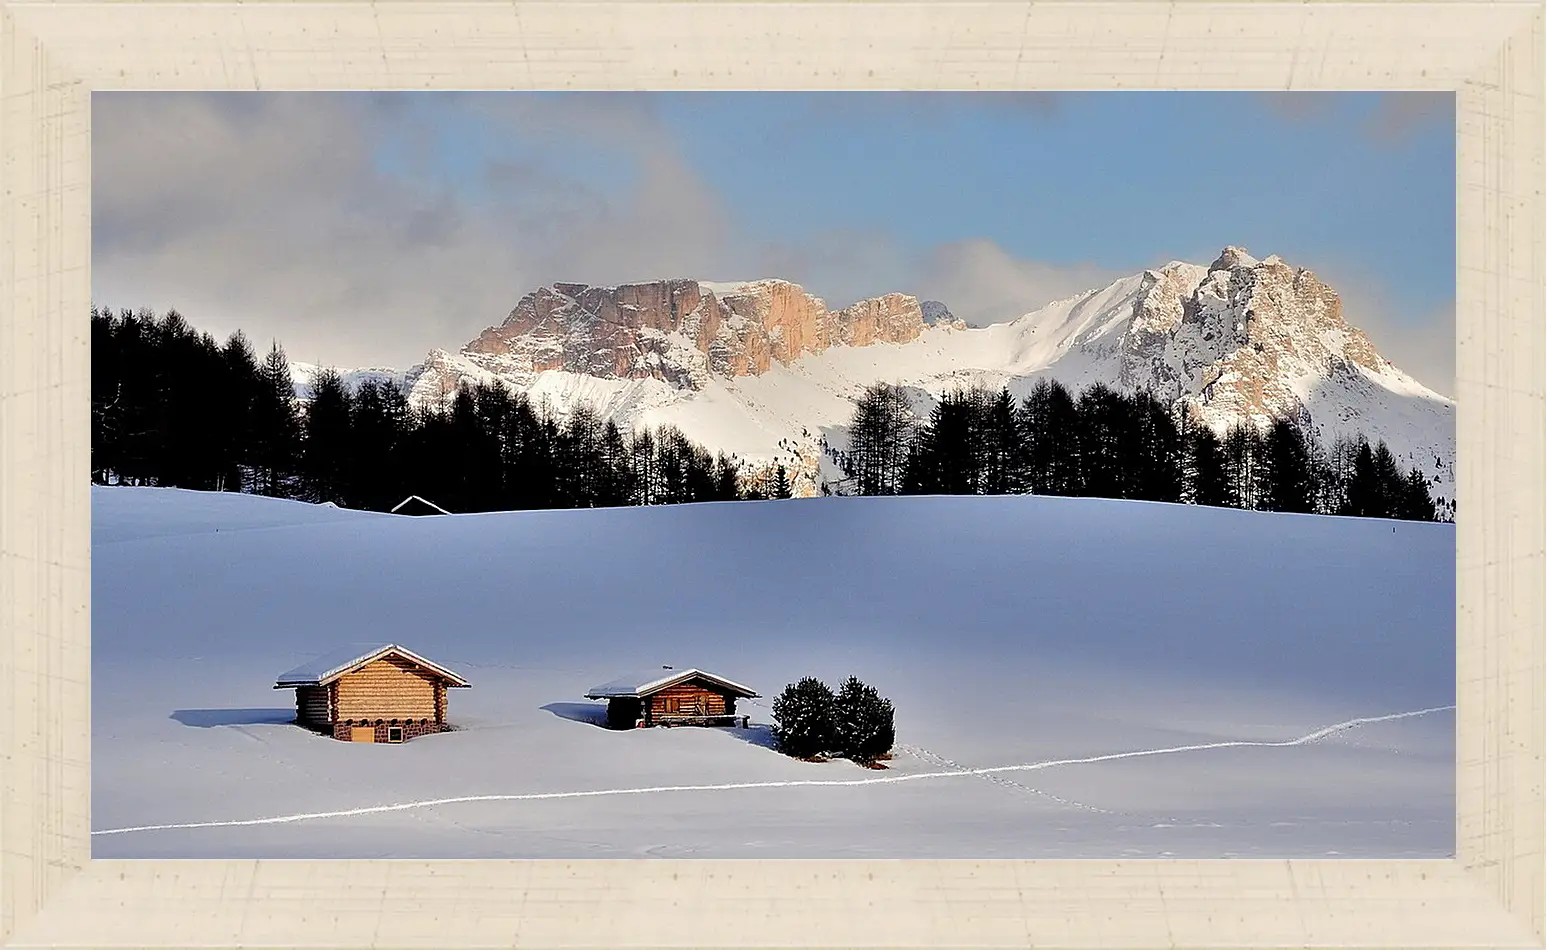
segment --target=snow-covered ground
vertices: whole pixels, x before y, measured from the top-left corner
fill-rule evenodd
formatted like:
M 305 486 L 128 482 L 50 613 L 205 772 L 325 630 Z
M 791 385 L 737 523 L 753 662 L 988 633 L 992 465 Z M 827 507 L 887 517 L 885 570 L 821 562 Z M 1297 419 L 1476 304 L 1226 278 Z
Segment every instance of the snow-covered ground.
M 93 487 L 93 854 L 98 857 L 1125 857 L 1449 856 L 1454 840 L 1454 526 L 1300 516 L 1101 500 L 1022 497 L 854 498 L 407 518 L 227 494 Z M 271 688 L 276 675 L 345 642 L 396 641 L 468 677 L 473 688 L 450 693 L 450 717 L 462 730 L 395 745 L 355 745 L 315 736 L 291 724 L 293 692 Z M 768 703 L 784 684 L 809 673 L 834 683 L 853 672 L 896 703 L 898 748 L 886 771 L 794 761 L 768 748 Z M 602 730 L 585 690 L 622 673 L 663 664 L 704 667 L 759 689 L 751 729 Z M 1286 744 L 1348 720 L 1407 713 L 1297 743 Z

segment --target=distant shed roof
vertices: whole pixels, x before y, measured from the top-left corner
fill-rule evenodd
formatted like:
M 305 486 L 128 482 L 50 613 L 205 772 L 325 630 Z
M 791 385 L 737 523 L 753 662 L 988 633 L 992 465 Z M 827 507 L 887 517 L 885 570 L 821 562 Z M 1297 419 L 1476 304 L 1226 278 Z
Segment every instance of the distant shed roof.
M 407 514 L 424 514 L 426 508 L 441 515 L 448 515 L 452 513 L 418 495 L 410 495 L 392 509 L 388 513 L 399 513 L 405 510 Z
M 443 677 L 452 685 L 465 687 L 470 685 L 463 677 L 399 645 L 390 643 L 356 643 L 338 649 L 318 657 L 281 675 L 276 681 L 274 689 L 308 685 L 324 685 L 342 675 L 389 654 L 398 655 Z
M 750 688 L 720 676 L 695 668 L 662 668 L 653 671 L 621 677 L 592 688 L 584 695 L 592 699 L 615 698 L 640 698 L 693 678 L 701 678 L 716 683 L 730 692 L 746 698 L 756 698 L 760 695 Z

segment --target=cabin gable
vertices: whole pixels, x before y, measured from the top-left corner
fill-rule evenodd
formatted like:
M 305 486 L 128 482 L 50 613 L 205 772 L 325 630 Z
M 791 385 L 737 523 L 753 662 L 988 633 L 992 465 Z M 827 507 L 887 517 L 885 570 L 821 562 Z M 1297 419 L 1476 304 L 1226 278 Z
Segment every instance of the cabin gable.
M 648 698 L 651 719 L 679 716 L 693 717 L 726 715 L 734 713 L 734 697 L 728 695 L 721 689 L 703 680 L 695 679 L 672 685 L 651 694 Z
M 336 697 L 336 720 L 375 719 L 430 719 L 436 722 L 444 721 L 444 686 L 439 683 L 439 679 L 405 658 L 389 654 L 342 675 L 332 684 Z

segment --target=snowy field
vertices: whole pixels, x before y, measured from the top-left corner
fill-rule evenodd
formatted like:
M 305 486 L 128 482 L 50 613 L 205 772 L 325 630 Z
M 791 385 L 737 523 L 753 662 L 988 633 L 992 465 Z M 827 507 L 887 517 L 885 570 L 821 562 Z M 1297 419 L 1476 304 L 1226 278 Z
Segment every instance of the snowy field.
M 1020 497 L 850 498 L 419 518 L 363 513 L 278 500 L 173 490 L 93 487 L 93 852 L 95 857 L 440 858 L 473 857 L 888 857 L 892 858 L 1450 856 L 1454 841 L 1454 527 L 1082 499 Z M 450 691 L 450 718 L 461 730 L 395 745 L 346 744 L 292 726 L 294 691 L 271 689 L 277 674 L 350 641 L 395 641 L 468 677 L 473 688 Z M 768 748 L 769 702 L 786 683 L 809 673 L 835 684 L 852 672 L 895 702 L 898 746 L 886 771 L 794 761 Z M 603 730 L 587 687 L 659 664 L 702 667 L 757 688 L 752 729 Z M 1397 717 L 1319 732 L 1361 718 Z

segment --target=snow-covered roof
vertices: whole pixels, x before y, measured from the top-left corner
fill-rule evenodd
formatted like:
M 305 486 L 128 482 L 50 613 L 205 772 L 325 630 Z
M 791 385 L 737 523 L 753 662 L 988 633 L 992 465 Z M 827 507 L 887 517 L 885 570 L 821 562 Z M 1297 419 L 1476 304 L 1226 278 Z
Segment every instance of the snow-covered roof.
M 459 675 L 396 644 L 388 643 L 354 643 L 318 657 L 279 676 L 273 688 L 284 688 L 305 685 L 323 685 L 346 673 L 389 654 L 398 655 L 445 678 L 454 686 L 470 686 L 468 682 Z
M 706 679 L 746 698 L 756 698 L 760 695 L 750 688 L 720 676 L 695 668 L 677 668 L 665 667 L 653 671 L 621 677 L 592 688 L 585 695 L 590 699 L 642 697 L 692 678 Z
M 401 509 L 416 501 L 423 505 L 435 510 L 441 514 L 452 514 L 437 505 L 417 495 L 410 495 L 396 506 L 391 509 L 389 513 L 396 513 Z

